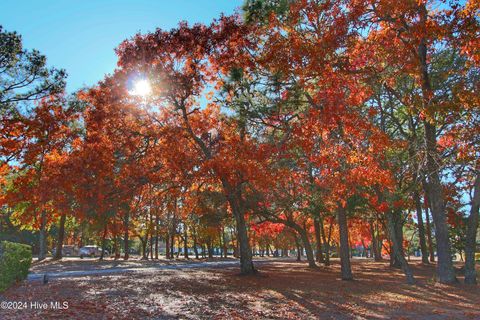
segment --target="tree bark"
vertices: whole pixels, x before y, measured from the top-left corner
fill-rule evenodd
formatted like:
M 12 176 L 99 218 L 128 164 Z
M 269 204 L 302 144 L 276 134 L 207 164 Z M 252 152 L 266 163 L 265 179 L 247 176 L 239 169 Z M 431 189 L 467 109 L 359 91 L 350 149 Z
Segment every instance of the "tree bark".
M 471 205 L 470 214 L 467 221 L 466 240 L 465 247 L 465 280 L 464 280 L 466 284 L 477 284 L 475 265 L 476 237 L 477 232 L 479 224 L 480 191 L 480 173 L 477 173 L 474 185 L 474 195 L 472 199 Z
M 209 259 L 213 259 L 213 251 L 211 238 L 210 240 L 209 238 L 206 244 L 207 246 L 208 257 Z
M 433 245 L 432 236 L 431 225 L 430 221 L 429 208 L 427 201 L 425 199 L 425 206 L 426 224 L 427 240 L 429 255 L 429 261 L 431 262 L 435 262 L 435 258 Z
M 114 259 L 117 260 L 120 258 L 119 241 L 119 236 L 116 232 L 118 231 L 115 231 L 114 244 L 114 255 L 115 253 Z
M 319 218 L 315 218 L 314 221 L 315 236 L 316 246 L 316 261 L 320 263 L 324 263 L 324 257 L 322 251 L 321 232 L 321 228 Z
M 403 229 L 402 216 L 400 210 L 395 210 L 390 212 L 386 219 L 391 219 L 386 222 L 392 224 L 388 226 L 389 230 L 390 239 L 392 243 L 390 255 L 391 257 L 391 261 L 390 266 L 397 268 L 403 268 L 403 263 L 399 258 L 400 256 L 404 256 L 403 243 Z M 398 248 L 402 251 L 396 252 L 396 248 Z M 392 244 L 395 240 L 396 246 Z M 392 231 L 389 227 L 393 227 Z M 394 232 L 394 234 L 391 233 Z
M 38 260 L 40 261 L 45 259 L 46 257 L 46 213 L 44 209 L 41 213 L 40 222 L 39 243 L 39 253 Z
M 372 253 L 375 261 L 377 262 L 382 260 L 382 259 L 379 248 L 378 247 L 378 239 L 375 230 L 374 224 L 371 220 L 370 222 L 370 229 L 372 240 Z
M 429 174 L 429 179 L 426 184 L 427 188 L 428 199 L 430 206 L 435 227 L 435 234 L 437 246 L 438 263 L 437 264 L 437 271 L 439 282 L 448 284 L 457 282 L 455 275 L 451 254 L 451 245 L 448 232 L 448 227 L 446 217 L 444 200 L 440 178 L 438 172 L 438 166 L 434 156 L 436 153 L 436 136 L 435 127 L 429 123 L 425 121 L 425 132 L 427 147 L 427 167 Z
M 63 244 L 64 240 L 65 228 L 66 214 L 62 214 L 60 218 L 59 224 L 58 235 L 57 239 L 56 250 L 54 258 L 54 260 L 58 260 L 62 259 L 63 255 Z
M 330 263 L 330 243 L 332 232 L 333 225 L 332 223 L 329 225 L 328 238 L 325 232 L 323 219 L 319 219 L 321 231 L 322 229 L 321 235 L 323 239 L 323 243 L 325 248 L 325 254 L 324 265 L 329 267 Z
M 353 280 L 353 277 L 351 269 L 350 258 L 349 238 L 348 231 L 347 218 L 346 209 L 338 202 L 337 213 L 337 217 L 339 226 L 340 240 L 340 252 L 341 272 L 341 276 L 342 280 Z
M 170 259 L 173 259 L 174 257 L 174 248 L 175 236 L 173 232 L 173 230 L 170 236 Z
M 106 221 L 105 224 L 102 236 L 101 253 L 99 259 L 99 260 L 103 260 L 104 258 L 105 249 L 106 243 L 106 237 L 108 229 L 107 228 L 108 225 Z
M 189 259 L 188 250 L 188 233 L 186 224 L 184 222 L 184 257 L 185 259 Z
M 297 255 L 296 261 L 301 261 L 301 251 L 300 244 L 298 238 L 298 237 L 299 236 L 295 235 L 295 239 Z
M 296 230 L 299 234 L 302 242 L 304 246 L 306 253 L 308 264 L 310 268 L 314 268 L 318 267 L 316 266 L 312 247 L 309 239 L 306 230 L 300 227 L 296 228 Z
M 224 257 L 227 258 L 228 252 L 227 239 L 226 234 L 223 226 L 222 228 L 222 235 L 223 249 Z
M 124 260 L 128 260 L 129 258 L 129 213 L 127 209 L 124 216 Z
M 170 259 L 171 258 L 170 245 L 170 236 L 167 232 L 166 239 L 166 259 Z
M 398 238 L 398 219 L 399 214 L 395 211 L 391 211 L 387 213 L 387 220 L 388 228 L 392 245 L 392 251 L 394 256 L 396 260 L 400 265 L 405 274 L 406 278 L 408 284 L 414 284 L 415 282 L 413 274 L 411 269 L 408 263 L 405 258 L 404 253 L 403 247 L 402 240 Z
M 157 213 L 155 223 L 155 259 L 158 260 L 159 250 L 159 217 Z
M 196 259 L 199 259 L 198 247 L 196 230 L 194 226 L 192 231 L 193 243 L 193 247 Z
M 147 254 L 146 250 L 147 251 L 148 236 L 148 234 L 144 240 L 143 237 L 139 236 L 140 242 L 141 240 L 142 250 L 142 260 L 148 260 Z
M 241 201 L 241 195 L 233 195 L 232 189 L 226 181 L 222 181 L 224 187 L 227 191 L 228 194 L 227 198 L 231 207 L 234 216 L 236 221 L 237 233 L 237 240 L 239 245 L 240 257 L 240 264 L 241 274 L 251 274 L 256 272 L 253 263 L 251 250 L 248 237 L 244 213 L 239 202 Z

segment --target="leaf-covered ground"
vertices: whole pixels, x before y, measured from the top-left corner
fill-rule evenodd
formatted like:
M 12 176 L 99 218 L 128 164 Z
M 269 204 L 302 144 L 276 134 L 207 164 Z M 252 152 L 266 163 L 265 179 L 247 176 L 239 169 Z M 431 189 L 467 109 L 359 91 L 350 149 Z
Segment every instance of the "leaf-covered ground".
M 389 268 L 388 263 L 376 263 L 369 261 L 354 261 L 353 266 L 356 281 L 348 282 L 339 280 L 339 267 L 337 263 L 330 267 L 313 270 L 306 268 L 305 264 L 291 261 L 274 261 L 261 265 L 259 274 L 254 276 L 240 276 L 236 267 L 205 269 L 146 270 L 113 275 L 58 279 L 52 279 L 45 285 L 38 281 L 25 282 L 7 291 L 1 299 L 8 301 L 50 301 L 68 302 L 69 308 L 65 310 L 34 310 L 30 309 L 11 311 L 0 310 L 0 319 L 298 319 L 480 319 L 480 288 L 459 284 L 452 286 L 440 285 L 433 281 L 434 267 L 413 264 L 418 283 L 414 286 L 405 285 L 401 271 Z M 47 268 L 54 269 L 55 265 L 49 264 Z M 61 269 L 68 263 L 58 264 Z M 83 267 L 88 266 L 88 262 L 83 262 Z M 36 265 L 37 270 L 43 269 Z

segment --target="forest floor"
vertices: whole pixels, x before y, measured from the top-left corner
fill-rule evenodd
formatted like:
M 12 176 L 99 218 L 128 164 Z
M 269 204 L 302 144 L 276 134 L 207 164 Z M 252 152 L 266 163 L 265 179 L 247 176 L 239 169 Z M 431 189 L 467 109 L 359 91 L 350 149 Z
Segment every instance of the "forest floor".
M 92 266 L 104 268 L 112 267 L 115 262 L 130 268 L 137 265 L 138 270 L 131 272 L 58 278 L 52 278 L 46 285 L 37 280 L 24 282 L 8 290 L 0 297 L 0 301 L 26 302 L 24 310 L 0 310 L 0 319 L 205 319 L 480 319 L 480 288 L 462 285 L 463 277 L 459 274 L 460 283 L 450 286 L 434 283 L 435 266 L 424 266 L 416 261 L 411 263 L 418 283 L 413 286 L 405 284 L 401 270 L 389 268 L 388 262 L 375 262 L 364 259 L 353 259 L 352 264 L 355 281 L 340 281 L 338 261 L 333 261 L 333 265 L 312 270 L 307 268 L 305 262 L 277 259 L 266 259 L 257 264 L 260 271 L 257 275 L 245 276 L 238 275 L 238 265 L 225 260 L 221 267 L 202 266 L 191 268 L 185 267 L 193 262 L 170 262 L 171 268 L 153 268 L 148 266 L 168 264 L 166 261 L 98 262 L 91 260 L 76 261 L 76 260 L 61 262 L 50 262 L 33 266 L 32 271 L 36 273 L 58 271 L 91 270 Z M 61 310 L 52 308 L 50 302 L 68 303 L 68 308 Z M 47 309 L 38 309 L 39 302 L 47 302 Z

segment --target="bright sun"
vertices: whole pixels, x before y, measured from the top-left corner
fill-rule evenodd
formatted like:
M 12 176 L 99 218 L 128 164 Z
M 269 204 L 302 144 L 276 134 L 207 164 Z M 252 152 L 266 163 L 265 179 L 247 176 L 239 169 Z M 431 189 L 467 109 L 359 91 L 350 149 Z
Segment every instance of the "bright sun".
M 151 92 L 151 87 L 149 82 L 147 81 L 149 80 L 142 79 L 144 80 L 139 80 L 136 82 L 135 82 L 133 90 L 129 92 L 133 95 L 145 97 L 149 95 Z

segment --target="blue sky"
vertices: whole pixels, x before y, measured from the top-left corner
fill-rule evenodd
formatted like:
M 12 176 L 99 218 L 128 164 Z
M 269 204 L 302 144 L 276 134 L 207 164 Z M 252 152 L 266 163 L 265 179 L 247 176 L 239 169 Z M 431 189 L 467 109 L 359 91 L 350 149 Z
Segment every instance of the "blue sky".
M 47 56 L 48 65 L 66 69 L 68 75 L 67 90 L 71 92 L 85 85 L 92 85 L 103 78 L 104 74 L 112 72 L 116 65 L 116 57 L 113 49 L 122 41 L 132 36 L 139 31 L 143 33 L 154 30 L 158 27 L 168 29 L 175 27 L 179 21 L 185 20 L 190 23 L 201 22 L 207 23 L 222 13 L 231 14 L 242 4 L 242 0 L 96 0 L 0 0 L 0 24 L 8 31 L 16 31 L 22 35 L 25 48 L 35 48 Z

